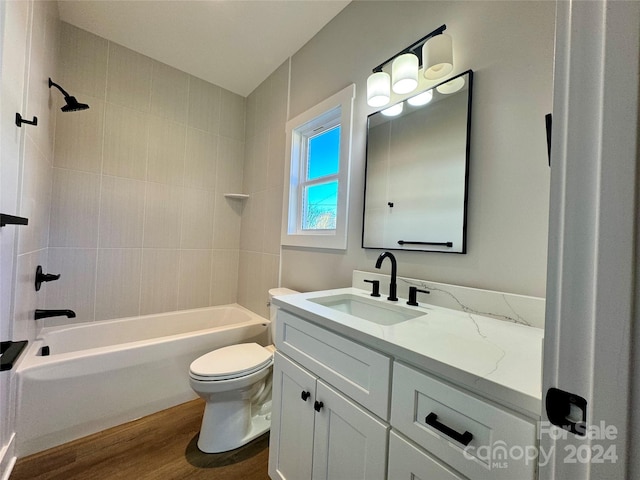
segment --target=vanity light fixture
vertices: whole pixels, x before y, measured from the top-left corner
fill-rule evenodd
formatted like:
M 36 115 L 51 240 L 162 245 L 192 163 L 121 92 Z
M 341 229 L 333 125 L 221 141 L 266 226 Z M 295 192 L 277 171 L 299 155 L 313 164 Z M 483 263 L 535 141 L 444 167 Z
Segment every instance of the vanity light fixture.
M 405 94 L 414 90 L 418 84 L 418 78 L 419 62 L 417 57 L 411 53 L 405 53 L 395 58 L 392 63 L 392 75 L 393 83 L 392 88 L 395 93 L 400 94 Z
M 458 77 L 454 79 L 440 85 L 436 87 L 437 91 L 442 94 L 451 94 L 456 92 L 463 88 L 465 84 L 465 79 L 462 77 Z
M 367 99 L 368 105 L 375 107 L 380 107 L 386 105 L 390 99 L 390 77 L 388 73 L 384 72 L 376 72 L 369 76 L 367 80 Z
M 386 116 L 396 116 L 401 114 L 403 110 L 403 103 L 405 102 L 400 102 L 386 109 L 381 111 L 382 114 Z
M 438 79 L 450 73 L 453 69 L 452 40 L 450 36 L 443 33 L 446 28 L 446 24 L 441 26 L 404 49 L 374 68 L 372 73 L 367 80 L 367 102 L 369 106 L 376 107 L 385 106 L 391 99 L 391 85 L 395 93 L 400 94 L 411 93 L 418 85 L 419 69 L 424 66 L 423 75 L 428 80 Z M 391 62 L 391 75 L 383 71 L 384 67 Z
M 433 96 L 433 90 L 427 90 L 412 97 L 407 99 L 407 103 L 413 106 L 420 106 L 428 104 L 432 100 Z

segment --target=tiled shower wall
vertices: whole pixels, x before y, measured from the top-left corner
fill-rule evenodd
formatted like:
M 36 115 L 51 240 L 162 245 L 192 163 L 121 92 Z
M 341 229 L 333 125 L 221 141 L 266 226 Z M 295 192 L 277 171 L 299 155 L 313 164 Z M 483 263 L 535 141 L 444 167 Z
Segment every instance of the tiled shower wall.
M 91 108 L 81 112 L 57 114 L 54 159 L 48 271 L 62 274 L 61 280 L 48 284 L 46 308 L 71 308 L 77 313 L 77 319 L 53 318 L 46 321 L 47 325 L 97 320 L 237 302 L 238 264 L 247 258 L 240 240 L 242 210 L 254 204 L 226 198 L 222 194 L 242 191 L 245 129 L 245 98 L 70 25 L 62 23 L 58 83 Z M 257 191 L 266 191 L 267 183 L 261 184 Z M 277 250 L 272 256 L 277 261 Z
M 283 64 L 255 90 L 247 98 L 244 177 L 244 191 L 250 195 L 244 208 L 241 231 L 238 293 L 239 303 L 259 314 L 268 318 L 268 288 L 279 286 L 280 244 L 284 174 L 285 144 L 285 125 L 288 115 L 289 61 Z

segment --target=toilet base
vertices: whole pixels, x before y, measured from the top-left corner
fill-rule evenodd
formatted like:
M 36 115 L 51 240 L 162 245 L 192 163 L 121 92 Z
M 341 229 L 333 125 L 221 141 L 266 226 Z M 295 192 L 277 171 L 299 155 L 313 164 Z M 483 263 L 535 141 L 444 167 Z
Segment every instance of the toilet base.
M 257 414 L 251 417 L 251 424 L 249 429 L 243 437 L 239 438 L 232 438 L 233 436 L 225 436 L 225 432 L 220 432 L 216 435 L 214 431 L 208 430 L 211 434 L 203 434 L 206 430 L 202 427 L 197 444 L 199 450 L 205 453 L 220 453 L 225 452 L 239 448 L 245 445 L 256 438 L 269 431 L 271 424 L 271 412 L 264 414 Z

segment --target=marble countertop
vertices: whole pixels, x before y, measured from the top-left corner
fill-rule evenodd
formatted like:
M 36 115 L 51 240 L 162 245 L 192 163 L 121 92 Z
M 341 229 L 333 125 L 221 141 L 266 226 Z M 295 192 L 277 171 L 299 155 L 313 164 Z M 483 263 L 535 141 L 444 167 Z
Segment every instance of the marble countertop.
M 542 408 L 541 393 L 543 329 L 511 323 L 471 313 L 454 310 L 421 302 L 419 307 L 410 307 L 402 297 L 398 302 L 390 302 L 384 297 L 372 298 L 367 291 L 356 288 L 336 289 L 274 297 L 273 303 L 284 310 L 392 356 L 396 359 L 415 366 L 469 390 L 534 418 L 539 416 Z M 394 325 L 383 326 L 311 301 L 322 296 L 348 294 L 387 304 L 393 304 L 425 313 L 420 316 Z

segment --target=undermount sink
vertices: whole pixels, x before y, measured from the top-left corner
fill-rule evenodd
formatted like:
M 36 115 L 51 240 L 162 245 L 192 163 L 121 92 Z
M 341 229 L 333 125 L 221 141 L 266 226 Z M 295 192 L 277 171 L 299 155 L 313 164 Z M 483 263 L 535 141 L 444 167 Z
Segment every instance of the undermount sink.
M 340 312 L 358 317 L 380 325 L 388 326 L 397 324 L 407 320 L 425 315 L 423 312 L 407 308 L 389 303 L 385 303 L 367 298 L 351 294 L 340 294 L 322 297 L 312 298 L 308 300 Z

